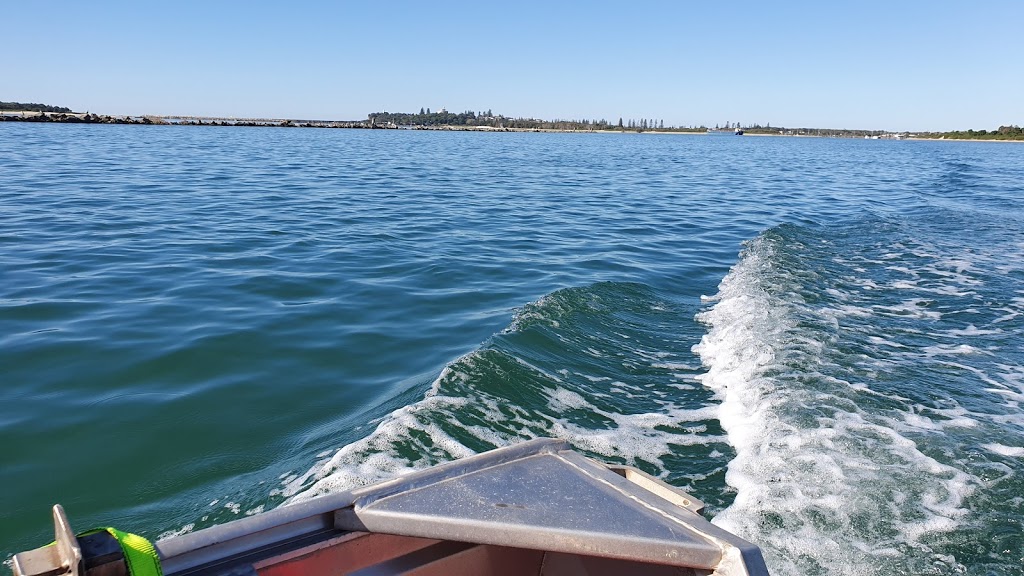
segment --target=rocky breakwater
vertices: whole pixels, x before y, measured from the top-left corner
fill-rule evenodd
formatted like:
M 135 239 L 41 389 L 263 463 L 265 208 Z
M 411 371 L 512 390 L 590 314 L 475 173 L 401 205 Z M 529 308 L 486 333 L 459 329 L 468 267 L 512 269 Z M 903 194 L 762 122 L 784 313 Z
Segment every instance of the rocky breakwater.
M 0 120 L 5 121 L 30 122 L 71 123 L 104 124 L 157 124 L 162 122 L 146 117 L 99 115 L 95 114 L 30 112 L 13 113 L 8 112 L 0 115 Z

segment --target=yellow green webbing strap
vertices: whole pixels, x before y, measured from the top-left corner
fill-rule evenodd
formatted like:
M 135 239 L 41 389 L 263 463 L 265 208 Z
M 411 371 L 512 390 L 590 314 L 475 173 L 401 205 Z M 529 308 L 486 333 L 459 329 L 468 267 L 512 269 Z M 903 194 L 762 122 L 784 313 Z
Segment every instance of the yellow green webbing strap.
M 78 535 L 79 537 L 103 531 L 107 532 L 117 540 L 122 549 L 129 576 L 163 576 L 158 555 L 153 545 L 144 537 L 121 531 L 111 527 L 106 527 L 86 531 Z
M 121 531 L 108 526 L 105 530 L 113 536 L 121 545 L 130 576 L 163 576 L 158 555 L 153 545 L 144 537 Z

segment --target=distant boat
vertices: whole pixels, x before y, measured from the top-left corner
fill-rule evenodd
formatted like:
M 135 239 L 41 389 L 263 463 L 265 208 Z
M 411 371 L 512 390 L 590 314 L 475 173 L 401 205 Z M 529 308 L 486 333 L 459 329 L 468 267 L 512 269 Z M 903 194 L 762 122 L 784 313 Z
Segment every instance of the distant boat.
M 736 130 L 724 129 L 707 129 L 707 134 L 712 135 L 743 135 L 744 133 L 743 129 L 739 128 L 734 129 Z

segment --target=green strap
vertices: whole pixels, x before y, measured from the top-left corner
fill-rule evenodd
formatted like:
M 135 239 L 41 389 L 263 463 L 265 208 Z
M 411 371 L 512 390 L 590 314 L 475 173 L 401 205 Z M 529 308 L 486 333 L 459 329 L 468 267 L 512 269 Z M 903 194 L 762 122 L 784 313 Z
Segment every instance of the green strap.
M 105 531 L 117 540 L 123 553 L 129 576 L 163 576 L 159 556 L 154 547 L 147 539 L 141 536 L 121 531 L 111 527 L 91 529 L 80 533 L 76 537 L 81 537 Z M 54 546 L 57 542 L 51 542 L 45 546 Z
M 153 545 L 144 537 L 121 531 L 111 527 L 103 528 L 118 541 L 122 548 L 130 576 L 163 576 L 158 555 Z
M 129 576 L 163 576 L 159 557 L 153 545 L 145 538 L 141 536 L 121 531 L 111 527 L 103 527 L 89 530 L 79 533 L 77 537 L 81 537 L 105 531 L 115 538 L 122 549 Z M 52 542 L 49 546 L 55 545 Z

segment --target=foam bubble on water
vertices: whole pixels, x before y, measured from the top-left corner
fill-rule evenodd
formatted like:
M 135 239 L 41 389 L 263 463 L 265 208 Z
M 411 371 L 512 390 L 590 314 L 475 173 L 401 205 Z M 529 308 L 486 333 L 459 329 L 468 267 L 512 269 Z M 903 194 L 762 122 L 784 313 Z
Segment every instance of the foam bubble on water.
M 859 286 L 864 289 L 869 290 L 879 290 L 883 287 L 873 281 L 869 279 L 861 279 L 856 281 Z
M 839 305 L 832 308 L 833 313 L 838 317 L 854 317 L 867 318 L 875 315 L 873 308 L 866 306 L 844 305 Z
M 1020 311 L 1005 307 L 1004 307 L 994 309 L 1001 312 L 1005 312 L 1008 313 L 994 320 L 992 324 L 1012 321 L 1021 316 L 1022 312 Z
M 1009 457 L 1024 457 L 1024 447 L 1007 446 L 999 443 L 988 443 L 981 446 L 985 449 L 993 453 Z
M 906 430 L 911 429 L 915 430 L 942 431 L 952 429 L 973 429 L 980 426 L 979 419 L 986 416 L 973 413 L 958 405 L 948 408 L 926 407 L 920 404 L 915 404 L 903 414 L 903 420 L 890 419 L 891 426 L 898 430 Z
M 960 329 L 953 329 L 940 332 L 940 335 L 952 337 L 970 337 L 1001 334 L 1004 332 L 999 329 L 981 329 L 970 323 L 966 328 Z
M 920 274 L 916 271 L 904 266 L 888 266 L 884 269 L 905 274 L 914 278 L 920 278 Z M 893 256 L 899 257 L 903 255 L 901 254 L 897 256 L 895 255 Z
M 881 337 L 872 335 L 873 336 L 869 336 L 869 341 L 874 344 L 882 346 L 886 346 L 894 348 L 907 348 L 906 346 L 898 342 Z
M 189 523 L 177 529 L 165 531 L 157 536 L 156 541 L 161 541 L 186 534 L 192 532 L 195 528 L 195 523 Z
M 925 290 L 940 295 L 959 297 L 972 296 L 977 294 L 976 292 L 968 290 L 962 290 L 952 286 L 941 286 L 941 287 L 930 289 Z
M 557 388 L 549 397 L 549 407 L 554 411 L 559 412 L 567 410 L 580 409 L 597 410 L 594 406 L 583 398 L 579 393 L 563 388 Z
M 968 355 L 983 352 L 977 348 L 966 344 L 952 345 L 943 345 L 938 345 L 922 347 L 921 350 L 925 356 L 931 357 L 934 356 L 959 355 Z
M 909 429 L 935 431 L 941 430 L 942 426 L 926 416 L 917 413 L 909 412 L 904 415 L 902 422 L 894 422 L 894 426 L 898 426 L 904 429 Z

